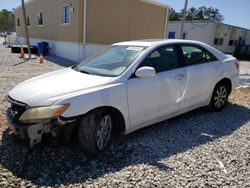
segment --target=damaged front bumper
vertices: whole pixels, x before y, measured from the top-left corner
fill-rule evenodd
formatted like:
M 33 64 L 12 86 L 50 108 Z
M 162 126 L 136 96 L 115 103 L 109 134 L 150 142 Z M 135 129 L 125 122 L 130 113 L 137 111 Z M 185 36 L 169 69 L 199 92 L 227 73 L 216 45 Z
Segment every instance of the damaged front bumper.
M 40 123 L 27 125 L 22 123 L 14 118 L 11 112 L 11 108 L 8 108 L 6 113 L 8 122 L 9 128 L 17 137 L 29 141 L 29 147 L 31 148 L 35 146 L 36 144 L 40 143 L 42 139 L 42 135 L 49 133 L 54 137 L 58 136 L 62 131 L 62 129 L 66 127 L 67 130 L 66 133 L 65 137 L 69 137 L 67 134 L 70 134 L 72 129 L 72 125 L 71 127 L 70 124 L 73 125 L 74 121 L 75 120 L 67 121 L 63 121 L 59 118 L 48 121 L 43 122 L 45 123 Z M 67 126 L 63 126 L 66 125 L 67 123 Z

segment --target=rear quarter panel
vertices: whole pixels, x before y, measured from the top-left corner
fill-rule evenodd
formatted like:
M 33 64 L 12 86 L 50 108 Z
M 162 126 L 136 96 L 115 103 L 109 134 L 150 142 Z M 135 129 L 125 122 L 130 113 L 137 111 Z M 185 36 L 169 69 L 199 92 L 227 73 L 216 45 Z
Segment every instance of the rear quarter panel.
M 226 59 L 222 61 L 223 67 L 223 77 L 225 78 L 229 78 L 231 80 L 232 84 L 232 89 L 234 89 L 238 86 L 239 78 L 239 71 L 236 66 L 235 62 L 237 62 L 237 59 L 234 57 L 230 55 L 228 55 Z

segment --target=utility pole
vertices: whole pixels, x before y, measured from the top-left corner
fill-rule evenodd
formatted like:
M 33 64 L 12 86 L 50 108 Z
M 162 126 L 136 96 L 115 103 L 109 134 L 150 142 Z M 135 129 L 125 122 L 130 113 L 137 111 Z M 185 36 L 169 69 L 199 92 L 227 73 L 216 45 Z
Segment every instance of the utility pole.
M 181 30 L 180 35 L 180 39 L 182 39 L 183 33 L 184 24 L 186 16 L 188 3 L 188 0 L 185 0 L 185 4 L 182 18 Z
M 24 24 L 26 36 L 28 48 L 28 53 L 29 55 L 28 60 L 31 59 L 31 55 L 30 42 L 28 29 L 27 25 L 27 21 L 26 18 L 27 20 L 26 13 L 25 4 L 24 0 L 21 0 L 22 4 L 22 8 L 23 14 Z

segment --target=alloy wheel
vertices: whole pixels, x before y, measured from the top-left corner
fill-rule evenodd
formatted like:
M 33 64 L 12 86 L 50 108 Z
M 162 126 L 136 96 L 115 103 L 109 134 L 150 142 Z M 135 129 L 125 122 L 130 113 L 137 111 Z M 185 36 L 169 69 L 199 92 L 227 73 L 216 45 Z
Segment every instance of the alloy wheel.
M 105 115 L 102 119 L 98 127 L 96 137 L 97 148 L 100 150 L 104 150 L 107 146 L 109 142 L 111 134 L 112 124 L 112 120 L 110 115 Z
M 227 88 L 225 86 L 221 86 L 219 87 L 218 87 L 215 93 L 214 98 L 214 104 L 216 108 L 220 108 L 224 105 L 227 100 Z

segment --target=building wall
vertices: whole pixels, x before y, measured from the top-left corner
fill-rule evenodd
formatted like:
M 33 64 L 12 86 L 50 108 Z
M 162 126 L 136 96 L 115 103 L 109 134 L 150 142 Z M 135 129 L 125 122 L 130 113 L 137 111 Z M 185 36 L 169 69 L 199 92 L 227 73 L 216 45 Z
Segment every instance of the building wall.
M 158 6 L 154 5 L 156 4 L 146 3 L 143 1 L 132 0 L 131 15 L 130 19 L 129 36 L 128 40 L 146 39 L 157 38 L 165 38 L 165 31 L 168 20 L 169 10 L 167 7 Z
M 223 45 L 214 45 L 216 48 L 224 52 L 229 53 L 234 53 L 236 47 L 239 42 L 240 42 L 239 39 L 242 38 L 241 43 L 244 39 L 246 43 L 247 31 L 248 30 L 240 28 L 228 25 L 217 23 L 217 26 L 215 34 L 215 38 L 223 39 L 224 40 Z M 229 45 L 231 39 L 232 40 L 234 44 L 233 45 Z
M 194 23 L 186 22 L 184 25 L 184 32 L 187 32 L 187 39 L 192 40 L 197 40 L 205 43 L 211 45 L 213 45 L 215 32 L 216 28 L 216 24 L 212 22 L 208 22 L 206 23 L 202 22 L 198 22 Z M 175 38 L 180 39 L 181 26 L 181 22 L 171 22 L 171 20 L 168 24 L 168 30 L 167 28 L 166 38 L 168 38 L 169 31 L 170 32 L 175 32 Z
M 165 21 L 168 16 L 168 8 L 155 4 L 139 0 L 101 0 L 88 0 L 87 3 L 87 36 L 86 34 L 87 43 L 108 44 L 123 41 L 139 39 L 152 38 L 164 38 Z
M 242 38 L 242 42 L 244 39 L 246 44 L 250 42 L 249 30 L 225 24 L 215 22 L 211 21 L 196 21 L 194 22 L 185 22 L 184 27 L 184 32 L 187 32 L 187 39 L 200 41 L 212 46 L 226 53 L 234 53 L 236 46 L 239 42 L 240 37 Z M 169 31 L 170 32 L 176 32 L 176 38 L 180 38 L 181 22 L 169 22 L 168 25 L 167 33 L 166 34 L 166 38 L 168 38 Z M 219 39 L 223 39 L 223 43 L 219 44 Z M 233 45 L 229 45 L 230 41 L 231 40 L 233 41 Z M 215 39 L 218 39 L 218 44 L 215 44 Z
M 30 20 L 31 26 L 28 27 L 29 33 L 31 38 L 36 38 L 50 40 L 67 41 L 83 43 L 83 18 L 84 20 L 83 13 L 83 1 L 81 0 L 33 0 L 26 2 L 26 12 L 27 16 L 30 16 Z M 16 19 L 20 17 L 20 22 L 21 26 L 17 28 L 17 22 L 16 25 L 16 31 L 18 36 L 25 36 L 24 21 L 21 7 L 18 7 L 15 11 L 15 15 Z M 61 6 L 71 4 L 70 19 L 70 24 L 64 24 L 66 25 L 61 24 Z M 38 26 L 38 16 L 39 12 L 43 12 L 43 26 Z
M 49 43 L 51 53 L 74 61 L 79 62 L 89 57 L 109 44 L 122 41 L 147 38 L 164 38 L 164 34 L 166 29 L 166 18 L 168 18 L 168 7 L 153 2 L 148 0 L 63 0 L 29 0 L 26 4 L 26 8 L 27 16 L 30 16 L 31 26 L 28 28 L 32 45 L 37 45 L 37 42 L 45 41 Z M 20 38 L 21 44 L 26 44 L 25 37 L 24 23 L 21 6 L 15 9 L 15 17 L 20 19 L 21 27 L 17 27 L 17 34 Z M 61 7 L 64 5 L 70 5 L 70 24 L 61 24 Z M 43 26 L 38 26 L 38 15 L 41 10 L 43 13 Z M 84 28 L 84 22 L 86 21 L 86 28 Z M 86 35 L 84 36 L 85 31 L 86 31 Z M 86 19 L 84 17 L 86 14 Z
M 249 45 L 250 45 L 250 30 L 248 30 L 247 33 L 246 40 L 246 44 Z
M 87 0 L 87 13 L 87 17 L 86 21 L 87 25 L 86 30 L 86 43 L 105 44 L 109 44 L 122 41 L 129 40 L 149 38 L 164 38 L 164 32 L 166 24 L 165 20 L 168 16 L 168 8 L 149 1 L 141 0 Z M 30 38 L 37 38 L 49 40 L 68 41 L 73 42 L 84 43 L 83 39 L 84 31 L 83 27 L 84 21 L 84 0 L 30 0 L 26 5 L 27 16 L 30 16 L 31 25 L 29 28 Z M 61 24 L 61 6 L 71 4 L 70 20 L 70 24 Z M 24 23 L 21 7 L 18 7 L 15 11 L 16 18 L 20 18 L 21 27 L 16 27 L 18 36 L 25 36 Z M 43 26 L 38 26 L 38 15 L 40 11 L 43 12 Z
M 86 44 L 78 43 L 67 41 L 47 40 L 42 39 L 38 38 L 30 38 L 30 41 L 31 45 L 37 45 L 38 42 L 43 41 L 48 42 L 50 47 L 50 54 L 65 58 L 78 63 L 83 61 L 83 60 L 92 56 L 98 52 L 106 47 L 107 47 L 107 45 L 93 44 Z M 19 40 L 20 44 L 26 44 L 26 38 L 24 37 L 20 37 Z

